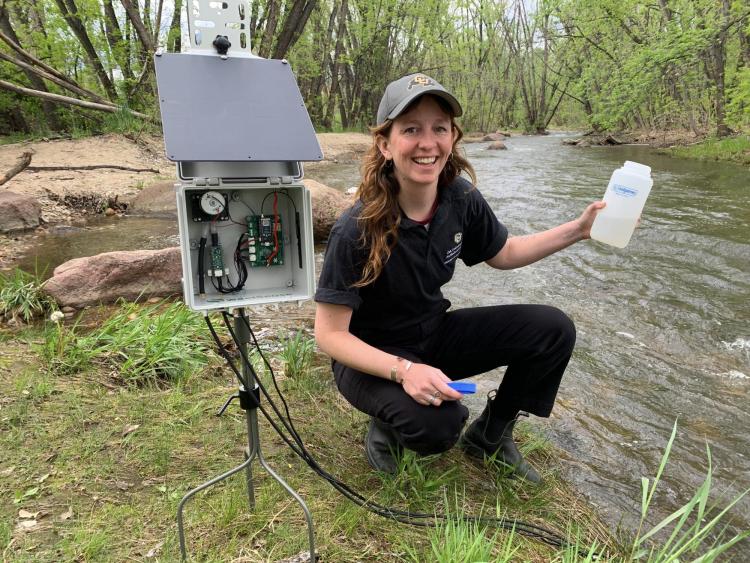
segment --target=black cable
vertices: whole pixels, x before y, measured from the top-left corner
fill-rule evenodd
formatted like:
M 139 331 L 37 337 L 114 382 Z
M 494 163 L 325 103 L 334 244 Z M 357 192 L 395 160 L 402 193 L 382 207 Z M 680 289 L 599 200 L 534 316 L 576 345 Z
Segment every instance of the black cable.
M 285 406 L 289 419 L 283 417 L 260 380 L 255 377 L 256 382 L 277 416 L 293 437 L 295 444 L 285 435 L 261 405 L 257 405 L 277 433 L 290 448 L 317 473 L 348 499 L 378 515 L 411 525 L 422 526 L 434 526 L 437 521 L 445 521 L 456 518 L 441 514 L 415 513 L 382 506 L 367 499 L 359 493 L 323 469 L 305 447 L 288 414 L 288 407 L 277 385 L 275 375 L 268 361 L 263 354 L 245 315 L 240 315 L 248 329 L 259 352 L 269 370 L 276 389 Z M 546 528 L 518 520 L 510 521 L 504 518 L 498 518 L 475 516 L 465 516 L 461 518 L 466 521 L 490 525 L 509 530 L 514 530 L 522 534 L 539 540 L 549 545 L 560 548 L 570 546 L 570 542 L 553 531 Z M 223 312 L 224 321 L 242 357 L 254 375 L 254 369 L 230 325 L 228 314 Z M 223 355 L 241 382 L 242 378 L 209 322 L 210 319 L 206 316 L 213 336 Z M 578 551 L 585 555 L 583 550 Z
M 290 201 L 296 214 L 297 210 L 295 203 L 293 199 L 289 194 L 284 191 L 274 190 L 270 192 L 263 198 L 260 209 L 261 211 L 261 215 L 263 215 L 263 210 L 266 199 L 270 196 L 276 193 L 286 196 Z
M 276 414 L 295 438 L 300 450 L 304 455 L 299 454 L 296 448 L 292 448 L 312 469 L 327 481 L 337 490 L 352 501 L 376 514 L 409 524 L 420 526 L 433 526 L 435 520 L 447 520 L 451 517 L 438 514 L 414 513 L 382 506 L 367 499 L 347 485 L 323 469 L 306 449 L 291 420 L 286 420 L 282 417 L 262 383 L 258 381 L 258 385 L 268 400 Z M 468 521 L 490 524 L 506 529 L 514 529 L 554 546 L 561 547 L 567 542 L 555 533 L 542 527 L 520 521 L 509 521 L 505 519 L 469 516 L 463 518 Z M 224 312 L 225 323 L 239 349 L 244 360 L 249 361 L 228 322 L 228 315 Z M 256 345 L 257 341 L 246 317 L 241 315 Z M 274 373 L 259 347 L 259 351 L 270 371 L 278 392 Z M 274 428 L 278 433 L 278 427 L 269 419 Z M 281 436 L 287 444 L 291 445 L 285 436 Z M 423 522 L 422 519 L 428 519 L 433 522 Z M 262 409 L 263 414 L 267 417 L 267 413 Z M 284 402 L 283 395 L 279 394 Z
M 205 294 L 205 267 L 204 263 L 205 257 L 205 248 L 207 241 L 206 237 L 204 235 L 200 240 L 199 244 L 198 259 L 198 268 L 197 268 L 199 287 L 199 294 L 201 295 Z
M 244 231 L 238 239 L 233 256 L 233 260 L 238 278 L 236 284 L 232 284 L 227 274 L 226 281 L 227 287 L 223 286 L 222 277 L 212 277 L 211 280 L 213 286 L 216 291 L 223 294 L 228 294 L 235 293 L 242 290 L 248 278 L 248 272 L 247 267 L 242 259 L 241 254 L 242 250 L 241 246 L 244 239 L 248 234 Z

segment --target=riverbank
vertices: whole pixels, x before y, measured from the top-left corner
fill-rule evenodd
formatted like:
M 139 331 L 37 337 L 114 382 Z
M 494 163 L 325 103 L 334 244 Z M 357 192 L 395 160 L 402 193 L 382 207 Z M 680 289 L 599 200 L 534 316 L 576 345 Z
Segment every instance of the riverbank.
M 722 139 L 718 139 L 710 137 L 698 137 L 693 132 L 686 130 L 631 130 L 629 131 L 599 132 L 589 132 L 565 141 L 566 143 L 583 147 L 605 145 L 613 146 L 624 145 L 645 145 L 655 149 L 657 153 L 683 158 L 698 160 L 733 162 L 745 166 L 750 166 L 750 135 L 740 134 Z
M 698 142 L 687 144 L 683 146 L 673 146 L 668 148 L 660 149 L 659 152 L 673 156 L 700 160 L 733 162 L 750 168 L 750 136 L 746 135 L 737 135 L 739 136 L 721 139 L 707 139 Z
M 178 336 L 195 331 L 190 345 L 202 353 L 200 361 L 180 375 L 172 369 L 170 378 L 124 382 L 123 356 L 130 356 L 130 368 L 138 365 L 133 351 L 123 346 L 117 355 L 103 352 L 78 371 L 54 359 L 72 359 L 74 334 L 92 335 L 112 321 L 123 329 L 159 314 L 154 305 L 133 308 L 127 305 L 86 310 L 74 324 L 60 328 L 48 322 L 14 330 L 0 329 L 0 403 L 2 407 L 0 447 L 4 453 L 0 486 L 0 546 L 6 559 L 63 560 L 179 560 L 179 550 L 174 519 L 178 502 L 190 488 L 242 462 L 246 444 L 244 415 L 235 402 L 220 419 L 213 414 L 237 388 L 231 372 L 207 340 L 208 332 L 198 316 L 173 329 Z M 368 418 L 350 407 L 334 388 L 327 357 L 315 353 L 293 371 L 284 360 L 311 344 L 312 304 L 299 309 L 295 306 L 253 307 L 249 317 L 288 402 L 292 417 L 307 447 L 323 467 L 374 503 L 414 512 L 476 514 L 522 520 L 551 529 L 562 536 L 574 533 L 582 547 L 593 544 L 618 552 L 615 543 L 588 503 L 560 478 L 553 447 L 529 425 L 522 425 L 522 448 L 547 481 L 542 487 L 504 478 L 495 467 L 471 460 L 456 448 L 444 455 L 425 458 L 405 457 L 398 477 L 374 474 L 365 461 L 363 442 Z M 464 523 L 454 528 L 431 529 L 406 525 L 374 515 L 348 501 L 295 457 L 261 416 L 260 427 L 264 458 L 305 498 L 314 518 L 318 554 L 326 561 L 455 561 L 474 552 L 478 560 L 543 562 L 557 558 L 561 551 L 515 533 Z M 185 513 L 190 553 L 203 561 L 306 561 L 291 558 L 307 549 L 307 536 L 301 510 L 268 475 L 256 466 L 254 473 L 256 508 L 250 512 L 242 475 L 201 494 L 187 505 Z M 265 387 L 273 388 L 268 371 L 254 361 Z M 162 349 L 177 350 L 180 342 L 162 342 Z M 155 306 L 168 309 L 171 320 L 179 314 L 167 303 Z M 62 345 L 55 335 L 61 329 L 68 336 Z M 300 330 L 296 345 L 289 337 Z

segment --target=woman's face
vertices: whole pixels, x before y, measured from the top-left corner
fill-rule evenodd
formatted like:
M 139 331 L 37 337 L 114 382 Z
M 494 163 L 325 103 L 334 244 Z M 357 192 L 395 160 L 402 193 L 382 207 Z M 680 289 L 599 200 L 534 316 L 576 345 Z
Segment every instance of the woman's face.
M 401 188 L 405 190 L 436 187 L 439 176 L 451 154 L 455 133 L 453 129 L 450 115 L 445 112 L 433 97 L 426 95 L 421 98 L 415 106 L 395 119 L 387 137 L 381 139 L 378 143 L 378 147 L 385 158 L 393 161 L 395 175 Z

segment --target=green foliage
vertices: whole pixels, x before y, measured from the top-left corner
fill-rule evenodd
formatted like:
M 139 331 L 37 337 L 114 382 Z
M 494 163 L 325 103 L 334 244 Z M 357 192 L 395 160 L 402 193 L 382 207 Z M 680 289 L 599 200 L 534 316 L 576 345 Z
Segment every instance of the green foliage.
M 740 69 L 735 77 L 735 85 L 729 89 L 729 102 L 727 105 L 727 112 L 730 123 L 739 128 L 746 130 L 750 129 L 750 65 Z
M 68 328 L 59 324 L 45 331 L 44 355 L 50 361 L 48 365 L 53 372 L 64 373 L 74 372 L 93 362 L 113 368 L 126 383 L 140 384 L 149 382 L 180 381 L 206 364 L 209 348 L 205 329 L 200 316 L 190 311 L 182 303 L 160 304 L 144 306 L 134 303 L 123 303 L 118 311 L 104 322 L 99 328 L 88 334 L 81 334 L 76 326 Z
M 45 294 L 41 288 L 43 281 L 40 274 L 31 274 L 17 268 L 9 273 L 0 273 L 0 317 L 30 322 L 33 318 L 45 315 L 55 307 L 54 302 Z
M 441 522 L 438 526 L 430 530 L 429 535 L 430 551 L 429 560 L 438 563 L 468 563 L 483 562 L 504 563 L 514 561 L 514 556 L 518 548 L 513 546 L 518 542 L 514 530 L 502 539 L 502 544 L 498 545 L 500 539 L 498 530 L 491 534 L 486 527 L 480 525 L 476 522 L 470 522 L 459 517 Z M 413 546 L 406 544 L 403 548 L 407 556 L 407 560 L 417 563 L 425 560 L 422 554 L 416 551 Z M 501 554 L 495 554 L 499 546 Z
M 730 161 L 745 165 L 750 165 L 750 137 L 746 135 L 739 135 L 734 137 L 720 139 L 710 138 L 705 141 L 698 144 L 684 147 L 674 147 L 666 150 L 667 153 L 677 156 L 703 160 L 715 160 Z
M 287 337 L 281 336 L 280 339 L 281 348 L 279 355 L 284 365 L 284 374 L 290 378 L 299 378 L 304 376 L 311 368 L 315 347 L 315 340 L 301 331 L 297 331 L 292 335 Z
M 747 490 L 720 510 L 714 505 L 709 504 L 713 473 L 710 450 L 707 445 L 707 472 L 704 481 L 688 502 L 646 532 L 643 530 L 656 490 L 668 461 L 677 431 L 676 421 L 666 447 L 656 474 L 653 480 L 642 477 L 641 517 L 635 539 L 632 544 L 628 561 L 647 560 L 651 562 L 678 562 L 688 557 L 704 562 L 713 561 L 737 543 L 750 536 L 750 531 L 741 532 L 726 540 L 723 532 L 720 528 L 730 509 L 746 495 Z M 703 543 L 709 540 L 709 535 L 717 532 L 719 536 L 707 548 Z M 661 540 L 655 545 L 651 543 L 657 535 L 670 533 L 666 540 Z

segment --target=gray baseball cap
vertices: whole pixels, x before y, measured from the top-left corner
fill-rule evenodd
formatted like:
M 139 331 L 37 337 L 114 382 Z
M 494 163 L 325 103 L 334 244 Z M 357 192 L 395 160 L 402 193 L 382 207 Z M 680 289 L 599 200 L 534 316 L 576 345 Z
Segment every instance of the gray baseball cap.
M 449 104 L 455 116 L 462 116 L 462 107 L 455 97 L 439 83 L 425 74 L 417 73 L 403 77 L 388 84 L 379 105 L 377 115 L 377 126 L 382 125 L 386 120 L 398 117 L 410 103 L 422 95 L 429 94 L 442 98 Z

